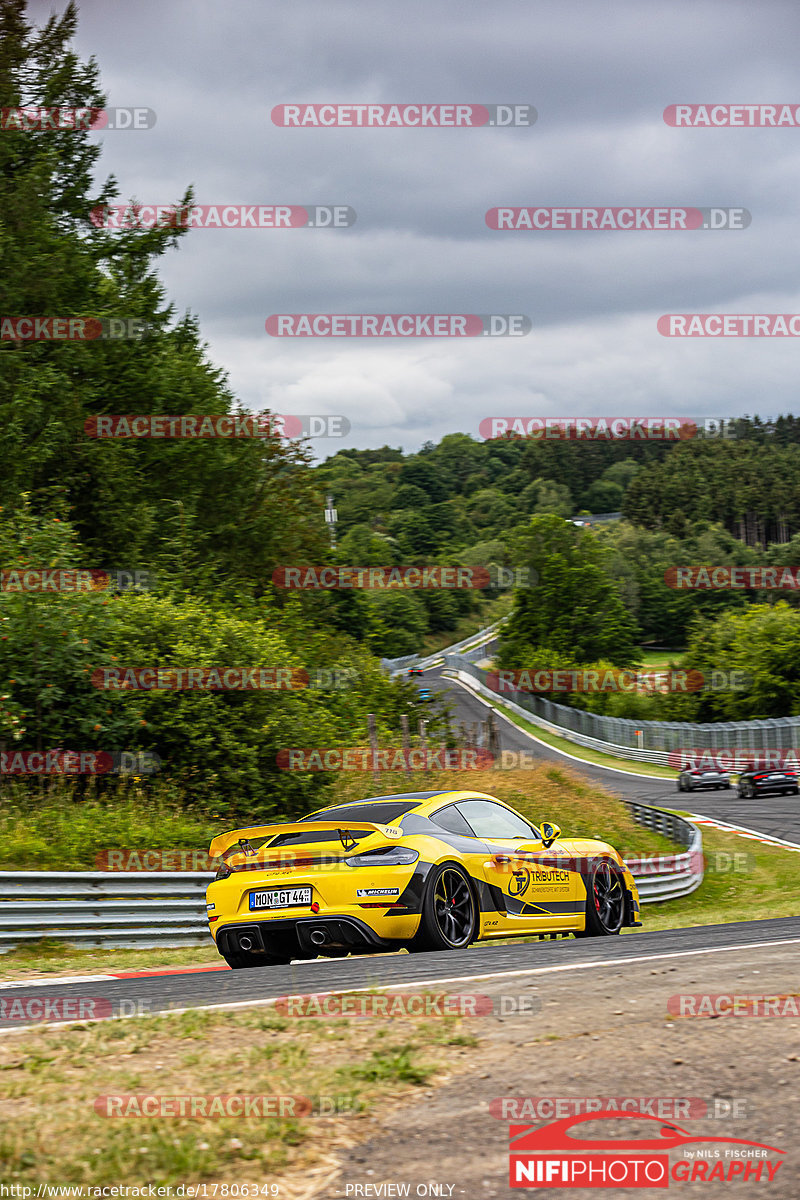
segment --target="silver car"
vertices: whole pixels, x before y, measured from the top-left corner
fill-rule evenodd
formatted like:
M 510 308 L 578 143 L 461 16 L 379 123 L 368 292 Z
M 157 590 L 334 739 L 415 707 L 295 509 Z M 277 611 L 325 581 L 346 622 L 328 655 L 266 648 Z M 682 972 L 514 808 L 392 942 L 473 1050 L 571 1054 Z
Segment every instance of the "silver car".
M 708 768 L 686 768 L 680 772 L 677 782 L 677 790 L 692 792 L 699 789 L 730 789 L 731 785 L 729 772 L 716 768 L 710 767 Z

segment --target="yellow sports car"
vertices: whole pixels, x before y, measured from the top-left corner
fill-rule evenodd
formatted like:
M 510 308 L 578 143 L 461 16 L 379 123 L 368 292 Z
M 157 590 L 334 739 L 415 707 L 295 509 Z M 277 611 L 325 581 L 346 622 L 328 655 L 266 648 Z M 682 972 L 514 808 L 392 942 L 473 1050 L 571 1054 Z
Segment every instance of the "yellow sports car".
M 437 791 L 382 796 L 322 809 L 299 821 L 242 829 L 218 836 L 211 842 L 210 855 L 223 861 L 207 892 L 208 919 L 218 950 L 233 969 L 283 963 L 299 958 L 408 950 L 462 949 L 474 941 L 496 938 L 609 935 L 640 924 L 637 885 L 616 850 L 604 842 L 584 838 L 564 840 L 558 827 L 544 822 L 538 829 L 502 801 L 481 792 Z

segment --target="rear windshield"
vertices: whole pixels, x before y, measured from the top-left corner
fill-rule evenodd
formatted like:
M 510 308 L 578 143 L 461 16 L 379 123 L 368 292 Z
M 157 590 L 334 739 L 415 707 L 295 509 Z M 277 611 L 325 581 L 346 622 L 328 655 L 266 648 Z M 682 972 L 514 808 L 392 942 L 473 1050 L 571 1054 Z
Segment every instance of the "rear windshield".
M 337 807 L 317 812 L 301 819 L 302 822 L 317 821 L 365 821 L 386 824 L 417 807 L 423 802 L 417 798 L 403 798 L 392 802 L 356 804 Z
M 309 830 L 305 832 L 294 832 L 277 835 L 270 844 L 270 848 L 294 845 L 305 845 L 313 843 L 335 842 L 339 840 L 335 831 Z M 352 832 L 348 831 L 352 841 L 356 842 L 364 838 L 372 836 L 371 831 L 358 831 Z

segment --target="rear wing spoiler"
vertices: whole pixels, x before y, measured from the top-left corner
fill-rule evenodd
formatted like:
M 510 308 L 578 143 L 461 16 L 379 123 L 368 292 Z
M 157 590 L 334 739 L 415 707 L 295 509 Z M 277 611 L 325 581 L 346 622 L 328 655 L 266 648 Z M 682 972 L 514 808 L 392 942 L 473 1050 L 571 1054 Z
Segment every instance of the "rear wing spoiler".
M 241 829 L 222 834 L 213 839 L 208 853 L 212 859 L 223 857 L 230 848 L 238 845 L 242 839 L 248 840 L 252 838 L 272 837 L 286 833 L 300 833 L 308 831 L 329 831 L 336 834 L 345 849 L 353 849 L 346 845 L 346 834 L 352 831 L 377 833 L 388 839 L 395 839 L 402 836 L 402 830 L 392 826 L 365 821 L 341 822 L 325 821 L 321 820 L 267 825 Z

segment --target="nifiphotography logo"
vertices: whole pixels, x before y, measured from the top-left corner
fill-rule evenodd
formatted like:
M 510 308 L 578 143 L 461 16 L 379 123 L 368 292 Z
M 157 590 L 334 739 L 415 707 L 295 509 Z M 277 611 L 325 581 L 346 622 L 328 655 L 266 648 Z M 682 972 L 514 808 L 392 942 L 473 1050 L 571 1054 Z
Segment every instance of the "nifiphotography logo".
M 608 1111 L 572 1116 L 540 1126 L 510 1124 L 510 1187 L 561 1188 L 669 1188 L 671 1183 L 730 1181 L 770 1184 L 782 1165 L 784 1151 L 770 1145 L 744 1139 L 715 1136 L 696 1137 L 678 1126 L 641 1113 Z M 571 1131 L 577 1126 L 596 1121 L 608 1121 L 607 1137 L 584 1137 Z M 614 1137 L 614 1121 L 642 1122 L 643 1137 Z

